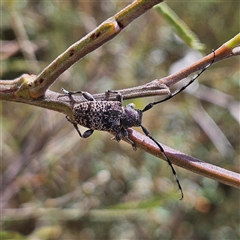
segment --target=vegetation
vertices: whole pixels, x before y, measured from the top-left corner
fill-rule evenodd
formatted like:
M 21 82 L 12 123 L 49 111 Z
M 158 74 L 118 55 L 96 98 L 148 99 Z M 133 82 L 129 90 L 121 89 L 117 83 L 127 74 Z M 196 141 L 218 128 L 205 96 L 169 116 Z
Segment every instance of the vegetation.
M 239 227 L 239 190 L 233 187 L 211 179 L 175 166 L 186 198 L 179 202 L 179 193 L 175 182 L 167 163 L 141 149 L 133 151 L 131 146 L 122 141 L 118 143 L 111 140 L 111 135 L 104 132 L 95 132 L 89 139 L 80 139 L 72 125 L 68 123 L 61 112 L 70 111 L 61 105 L 48 105 L 48 109 L 15 102 L 2 101 L 2 156 L 1 173 L 2 239 L 236 239 L 240 238 Z M 239 42 L 229 40 L 239 33 L 239 3 L 234 1 L 224 3 L 206 2 L 166 2 L 177 15 L 165 6 L 149 10 L 130 24 L 115 37 L 76 63 L 52 82 L 51 91 L 61 94 L 62 87 L 68 90 L 83 90 L 92 93 L 102 93 L 109 89 L 124 89 L 142 85 L 180 71 L 224 44 L 231 49 L 235 49 Z M 166 102 L 151 109 L 144 115 L 143 122 L 155 139 L 184 153 L 232 172 L 239 172 L 239 57 L 230 57 L 223 62 L 217 55 L 216 62 L 201 75 L 198 82 L 189 90 Z M 8 1 L 2 5 L 2 29 L 1 34 L 2 48 L 1 79 L 17 79 L 23 74 L 38 74 L 70 46 L 96 28 L 104 21 L 126 7 L 132 1 L 29 1 Z M 158 100 L 160 96 L 153 96 L 126 100 L 124 103 L 133 102 L 140 110 L 150 102 Z M 131 19 L 132 12 L 125 11 L 124 19 Z M 22 83 L 26 83 L 36 76 L 25 76 Z M 172 153 L 173 163 L 178 164 L 176 154 Z M 21 97 L 25 99 L 27 91 L 23 89 Z M 24 39 L 29 39 L 27 47 L 22 44 Z M 181 88 L 183 82 L 170 89 Z M 39 102 L 29 98 L 32 104 Z

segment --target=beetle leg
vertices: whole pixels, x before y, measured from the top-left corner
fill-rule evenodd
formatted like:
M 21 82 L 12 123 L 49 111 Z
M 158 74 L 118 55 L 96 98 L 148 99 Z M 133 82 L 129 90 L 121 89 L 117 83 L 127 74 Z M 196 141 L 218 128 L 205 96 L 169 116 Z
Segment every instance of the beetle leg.
M 95 101 L 94 97 L 89 93 L 87 92 L 81 91 L 78 93 L 81 93 L 85 99 L 87 99 L 89 101 Z
M 62 93 L 64 93 L 71 97 L 72 95 L 81 94 L 82 94 L 82 95 L 86 100 L 91 101 L 95 101 L 94 96 L 93 98 L 92 94 L 89 93 L 84 91 L 69 91 L 63 88 L 60 89 L 64 92 Z
M 81 91 L 72 91 L 72 92 L 67 90 L 63 88 L 61 88 L 62 92 L 70 96 L 73 95 L 78 94 L 83 92 Z
M 133 150 L 136 151 L 137 149 L 135 142 L 133 142 L 130 138 L 129 140 L 128 133 L 127 129 L 122 128 L 122 133 L 126 140 L 130 143 L 131 143 Z
M 94 130 L 90 129 L 86 131 L 85 131 L 82 136 L 84 137 L 82 138 L 87 138 L 91 136 L 93 134 Z
M 122 138 L 122 134 L 120 130 L 118 133 L 117 132 L 115 136 L 116 137 L 112 138 L 119 142 Z
M 123 102 L 123 98 L 120 92 L 112 90 L 108 90 L 106 91 L 105 92 L 105 98 L 108 102 L 109 100 L 111 92 L 112 93 L 116 94 L 116 101 L 118 101 L 122 103 Z
M 72 123 L 75 128 L 80 136 L 80 137 L 84 138 L 83 137 L 76 123 L 73 121 L 67 116 L 66 115 L 66 119 L 71 123 Z
M 67 116 L 66 117 L 66 118 L 69 122 L 73 124 L 74 128 L 76 129 L 78 133 L 81 138 L 87 138 L 92 135 L 92 133 L 95 131 L 90 129 L 84 132 L 83 135 L 81 133 L 76 123 L 73 121 Z
M 122 138 L 122 136 L 131 144 L 134 151 L 138 150 L 137 149 L 136 145 L 132 140 L 128 138 L 128 132 L 127 130 L 122 128 L 121 131 L 117 132 L 115 136 L 115 137 L 112 138 L 112 140 L 115 140 L 119 142 Z

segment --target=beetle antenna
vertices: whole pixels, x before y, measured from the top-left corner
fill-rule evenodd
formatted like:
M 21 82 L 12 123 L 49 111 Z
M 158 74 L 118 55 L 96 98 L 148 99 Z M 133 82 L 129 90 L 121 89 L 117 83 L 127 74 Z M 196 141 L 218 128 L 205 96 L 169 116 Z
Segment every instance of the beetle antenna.
M 170 160 L 166 154 L 163 148 L 160 143 L 155 140 L 150 134 L 148 130 L 142 125 L 140 125 L 145 135 L 148 137 L 158 146 L 162 153 L 164 157 L 168 163 L 171 169 L 178 186 L 179 190 L 181 195 L 180 200 L 184 199 L 182 198 L 184 197 L 182 188 L 179 180 L 177 176 L 177 174 Z
M 215 52 L 213 49 L 213 57 L 211 62 L 206 66 L 192 79 L 185 85 L 171 94 L 167 97 L 161 100 L 154 102 L 150 103 L 144 107 L 145 108 L 141 111 L 143 112 L 147 111 L 153 107 L 153 106 L 166 101 L 172 98 L 178 94 L 183 91 L 197 79 L 200 75 L 214 63 L 215 57 Z

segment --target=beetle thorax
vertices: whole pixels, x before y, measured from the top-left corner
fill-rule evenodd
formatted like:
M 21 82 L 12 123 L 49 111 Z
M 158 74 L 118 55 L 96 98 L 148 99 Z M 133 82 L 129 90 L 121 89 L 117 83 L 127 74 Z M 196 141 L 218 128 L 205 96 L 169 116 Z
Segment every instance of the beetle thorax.
M 134 108 L 134 104 L 130 103 L 132 104 L 125 105 L 127 106 L 123 109 L 123 113 L 121 119 L 121 125 L 125 127 L 126 128 L 136 126 L 140 126 L 142 122 L 142 111 Z

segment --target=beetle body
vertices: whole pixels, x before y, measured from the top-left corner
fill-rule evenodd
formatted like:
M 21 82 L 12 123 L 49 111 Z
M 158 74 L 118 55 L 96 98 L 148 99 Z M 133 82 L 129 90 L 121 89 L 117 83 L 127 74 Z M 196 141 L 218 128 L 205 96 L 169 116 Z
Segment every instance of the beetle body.
M 96 101 L 90 93 L 81 91 L 77 92 L 69 92 L 64 89 L 62 90 L 70 96 L 73 94 L 81 93 L 87 101 L 80 103 L 74 103 L 73 108 L 73 113 L 74 121 L 67 117 L 68 121 L 72 123 L 79 134 L 81 138 L 86 138 L 90 136 L 94 131 L 94 130 L 110 132 L 115 135 L 115 140 L 120 141 L 124 136 L 128 142 L 130 142 L 134 150 L 136 150 L 136 146 L 134 142 L 128 138 L 128 133 L 127 128 L 136 126 L 141 126 L 142 120 L 142 111 L 138 109 L 135 109 L 133 104 L 126 105 L 126 107 L 122 106 L 122 96 L 118 92 L 108 91 L 106 92 L 106 96 L 109 96 L 110 92 L 117 93 L 116 101 L 106 101 L 108 100 L 100 101 Z M 77 124 L 85 127 L 89 129 L 82 134 L 78 128 Z
M 96 101 L 90 93 L 81 91 L 72 92 L 62 89 L 64 93 L 68 95 L 74 102 L 72 109 L 74 118 L 73 120 L 68 117 L 67 118 L 74 126 L 77 131 L 81 137 L 86 138 L 90 136 L 95 130 L 105 131 L 110 132 L 114 134 L 117 141 L 120 141 L 123 137 L 131 143 L 134 150 L 136 150 L 136 146 L 134 142 L 128 137 L 128 133 L 127 129 L 131 127 L 141 127 L 144 134 L 154 142 L 158 147 L 162 153 L 171 168 L 173 174 L 178 185 L 181 195 L 181 199 L 183 199 L 183 191 L 178 178 L 176 172 L 171 163 L 170 159 L 169 159 L 160 143 L 159 143 L 152 137 L 148 131 L 142 124 L 142 117 L 143 113 L 147 111 L 157 104 L 164 102 L 172 98 L 184 90 L 196 80 L 207 68 L 213 64 L 215 57 L 215 53 L 213 50 L 213 58 L 211 62 L 206 66 L 192 79 L 188 83 L 165 98 L 156 102 L 152 102 L 147 105 L 141 110 L 135 109 L 133 104 L 126 105 L 126 107 L 122 106 L 123 97 L 119 92 L 115 91 L 108 90 L 105 94 L 105 101 Z M 76 103 L 73 99 L 71 95 L 81 93 L 86 100 L 86 102 Z M 81 134 L 78 128 L 77 123 L 90 129 Z M 116 101 L 109 101 L 109 93 L 117 93 Z
M 136 109 L 130 104 L 125 107 L 122 106 L 121 102 L 117 101 L 87 101 L 74 106 L 73 111 L 74 118 L 77 123 L 87 128 L 94 130 L 109 131 L 107 132 L 117 133 L 121 132 L 122 129 L 126 129 L 130 127 L 136 126 L 140 126 L 142 121 L 142 112 Z

